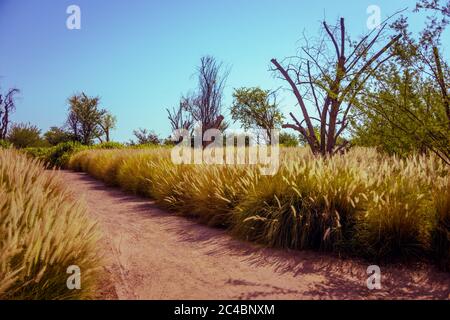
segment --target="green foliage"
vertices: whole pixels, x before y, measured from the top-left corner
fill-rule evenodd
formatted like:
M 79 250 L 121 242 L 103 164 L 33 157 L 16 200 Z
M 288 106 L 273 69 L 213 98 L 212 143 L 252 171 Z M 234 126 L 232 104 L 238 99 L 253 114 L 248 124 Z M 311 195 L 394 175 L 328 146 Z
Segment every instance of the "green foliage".
M 8 141 L 4 140 L 1 140 L 0 138 L 0 149 L 3 149 L 1 148 L 5 149 L 10 147 L 11 145 Z
M 155 132 L 151 130 L 149 131 L 146 129 L 139 128 L 139 129 L 133 131 L 133 133 L 137 140 L 135 141 L 130 141 L 130 145 L 159 145 L 161 141 L 159 137 Z
M 117 142 L 110 141 L 108 142 L 104 142 L 90 147 L 90 149 L 118 149 L 125 148 L 125 145 L 121 143 Z
M 296 147 L 298 146 L 300 141 L 299 140 L 296 135 L 287 133 L 285 132 L 281 132 L 279 136 L 279 144 L 285 147 Z
M 30 155 L 41 160 L 49 167 L 65 168 L 71 155 L 76 152 L 88 148 L 84 146 L 77 142 L 64 142 L 66 143 L 61 143 L 56 146 L 44 148 L 29 148 L 25 151 Z
M 27 148 L 26 152 L 33 157 L 37 158 L 43 161 L 48 167 L 67 168 L 68 162 L 71 156 L 77 152 L 84 150 L 93 149 L 120 149 L 126 147 L 122 144 L 117 142 L 107 142 L 90 146 L 83 145 L 78 142 L 71 142 L 64 142 L 52 147 L 40 148 Z
M 94 297 L 100 264 L 97 248 L 99 236 L 94 223 L 88 216 L 84 204 L 75 200 L 56 171 L 46 173 L 40 163 L 14 150 L 0 150 L 0 300 L 5 299 L 47 300 L 54 299 L 85 299 Z M 78 290 L 69 290 L 66 285 L 68 276 L 67 268 L 72 265 L 78 265 L 82 272 L 82 288 Z
M 45 140 L 52 146 L 55 146 L 61 143 L 72 141 L 74 138 L 70 133 L 61 128 L 53 126 L 44 135 Z
M 253 128 L 260 128 L 268 130 L 280 127 L 283 120 L 282 112 L 280 111 L 275 98 L 271 102 L 271 92 L 256 87 L 254 88 L 240 88 L 235 90 L 233 94 L 234 101 L 230 111 L 233 121 L 239 121 L 246 130 Z
M 48 165 L 57 167 L 61 168 L 65 168 L 69 160 L 71 155 L 76 152 L 81 150 L 86 147 L 76 142 L 66 142 L 49 149 L 49 151 L 46 155 L 44 160 Z
M 7 139 L 14 147 L 19 148 L 36 147 L 45 146 L 46 142 L 42 139 L 40 135 L 41 131 L 38 127 L 30 124 L 15 124 L 11 129 L 8 134 Z
M 88 97 L 84 92 L 78 95 L 75 95 L 69 98 L 69 113 L 67 121 L 67 125 L 71 133 L 75 138 L 78 141 L 85 145 L 89 145 L 93 144 L 94 139 L 97 138 L 103 134 L 100 125 L 107 111 L 99 108 L 100 97 Z
M 417 72 L 401 71 L 396 65 L 392 64 L 384 69 L 378 78 L 379 81 L 369 88 L 359 105 L 360 117 L 353 123 L 354 131 L 354 144 L 369 147 L 376 147 L 388 153 L 405 156 L 414 152 L 422 152 L 431 151 L 435 152 L 444 159 L 450 160 L 450 135 L 449 124 L 438 91 L 434 84 L 421 78 Z

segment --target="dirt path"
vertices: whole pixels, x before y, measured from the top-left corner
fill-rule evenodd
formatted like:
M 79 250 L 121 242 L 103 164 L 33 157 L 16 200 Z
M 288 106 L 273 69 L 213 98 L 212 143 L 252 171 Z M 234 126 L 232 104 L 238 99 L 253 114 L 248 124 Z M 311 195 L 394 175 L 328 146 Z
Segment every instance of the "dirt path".
M 329 255 L 315 253 L 266 249 L 233 239 L 224 231 L 207 227 L 185 218 L 168 213 L 157 208 L 150 200 L 129 195 L 115 188 L 110 188 L 84 174 L 62 171 L 62 179 L 72 188 L 75 195 L 84 197 L 88 204 L 90 213 L 99 223 L 104 236 L 102 244 L 107 259 L 106 274 L 109 281 L 101 294 L 101 298 L 138 299 L 367 299 L 371 298 L 450 299 L 450 274 L 440 272 L 429 266 L 399 267 L 382 267 L 382 290 L 368 291 L 366 284 L 368 263 L 357 261 L 344 261 Z

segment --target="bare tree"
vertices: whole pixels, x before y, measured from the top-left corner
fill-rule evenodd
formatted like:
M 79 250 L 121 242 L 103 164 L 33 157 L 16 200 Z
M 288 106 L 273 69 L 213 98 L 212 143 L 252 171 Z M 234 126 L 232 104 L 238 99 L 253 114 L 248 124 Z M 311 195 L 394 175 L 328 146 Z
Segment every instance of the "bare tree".
M 79 131 L 80 121 L 76 113 L 72 112 L 69 111 L 65 125 L 63 128 L 68 130 L 69 134 L 72 138 L 72 140 L 79 142 L 83 141 L 82 140 L 81 136 Z
M 306 140 L 314 154 L 331 155 L 344 149 L 348 146 L 348 141 L 341 139 L 342 143 L 338 143 L 338 139 L 349 124 L 349 115 L 355 99 L 375 70 L 394 55 L 392 53 L 384 54 L 401 38 L 401 34 L 393 37 L 383 46 L 378 46 L 379 42 L 385 38 L 384 33 L 387 24 L 385 22 L 377 29 L 373 30 L 357 42 L 352 42 L 346 34 L 344 18 L 341 18 L 337 26 L 331 27 L 324 21 L 322 27 L 322 33 L 320 39 L 311 46 L 306 38 L 301 50 L 301 56 L 291 57 L 284 66 L 275 59 L 271 60 L 276 72 L 280 74 L 282 79 L 287 81 L 301 109 L 303 120 L 299 121 L 292 112 L 290 115 L 295 124 L 286 124 L 282 127 L 297 130 Z M 313 122 L 317 123 L 321 131 L 316 136 Z M 308 111 L 307 102 L 316 107 L 314 111 Z
M 193 125 L 193 120 L 191 114 L 187 112 L 187 105 L 188 101 L 184 98 L 182 98 L 179 105 L 178 109 L 174 108 L 172 110 L 166 109 L 168 114 L 168 118 L 170 122 L 173 133 L 178 130 L 186 130 L 191 132 Z M 181 136 L 176 143 L 180 143 L 183 139 Z
M 0 140 L 6 139 L 10 123 L 10 117 L 11 113 L 15 111 L 15 102 L 14 97 L 19 91 L 18 89 L 14 88 L 9 90 L 5 95 L 0 94 Z
M 217 62 L 214 57 L 209 56 L 201 57 L 201 64 L 198 70 L 198 89 L 191 97 L 184 98 L 187 111 L 192 115 L 193 120 L 197 121 L 202 127 L 202 136 L 208 129 L 224 129 L 225 125 L 223 121 L 225 119 L 221 114 L 223 102 L 223 92 L 228 74 L 228 70 L 222 73 L 222 64 Z M 206 146 L 207 142 L 202 145 Z
M 186 114 L 187 108 L 187 102 L 185 98 L 182 98 L 179 104 L 179 105 L 178 109 L 174 108 L 172 110 L 166 109 L 168 114 L 168 118 L 170 122 L 172 130 L 173 131 L 181 129 L 190 130 L 191 130 L 193 125 L 193 121 L 191 116 L 190 114 Z

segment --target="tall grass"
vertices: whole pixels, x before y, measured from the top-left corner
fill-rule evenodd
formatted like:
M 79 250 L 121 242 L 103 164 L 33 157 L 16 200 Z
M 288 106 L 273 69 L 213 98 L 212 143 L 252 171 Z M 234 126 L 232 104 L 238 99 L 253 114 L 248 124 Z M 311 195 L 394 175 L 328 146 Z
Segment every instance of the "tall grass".
M 40 162 L 30 159 L 25 155 L 11 149 L 0 150 L 0 299 L 77 299 L 92 298 L 95 293 L 95 285 L 99 260 L 96 250 L 97 232 L 93 223 L 88 218 L 82 203 L 74 200 L 55 172 L 46 172 Z M 78 265 L 81 270 L 81 290 L 69 290 L 66 283 L 69 276 L 66 269 L 72 265 Z
M 227 228 L 237 237 L 270 246 L 297 249 L 311 249 L 363 256 L 373 260 L 383 260 L 435 258 L 443 268 L 449 269 L 450 245 L 449 223 L 450 215 L 449 168 L 434 156 L 412 156 L 407 159 L 384 156 L 371 149 L 355 149 L 346 154 L 327 159 L 314 157 L 308 150 L 299 148 L 284 148 L 281 153 L 280 170 L 273 176 L 262 176 L 256 166 L 175 165 L 170 161 L 170 150 L 161 148 L 148 150 L 91 150 L 78 153 L 70 158 L 69 167 L 87 172 L 93 176 L 133 192 L 151 197 L 161 205 L 184 215 L 194 216 L 208 224 Z

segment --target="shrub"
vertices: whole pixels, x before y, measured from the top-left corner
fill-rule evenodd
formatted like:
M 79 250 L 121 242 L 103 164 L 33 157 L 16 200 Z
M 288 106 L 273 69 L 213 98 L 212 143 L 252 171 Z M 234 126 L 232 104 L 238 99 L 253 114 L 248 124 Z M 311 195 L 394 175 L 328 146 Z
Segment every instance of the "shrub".
M 0 149 L 3 149 L 1 148 L 5 149 L 10 147 L 11 145 L 8 141 L 0 139 Z
M 46 146 L 46 141 L 42 139 L 40 135 L 41 131 L 38 127 L 30 124 L 15 124 L 11 129 L 7 137 L 8 141 L 17 148 L 36 147 Z
M 13 150 L 0 150 L 0 299 L 73 299 L 92 298 L 95 293 L 95 286 L 99 261 L 96 249 L 97 233 L 94 223 L 88 219 L 83 203 L 74 200 L 70 192 L 65 188 L 56 171 L 46 172 L 40 163 Z M 68 290 L 66 283 L 68 277 L 67 268 L 72 265 L 78 265 L 83 273 L 81 290 Z
M 103 143 L 96 145 L 95 145 L 90 148 L 97 149 L 120 149 L 125 147 L 124 145 L 118 142 L 103 142 Z
M 44 160 L 50 167 L 59 167 L 63 168 L 67 165 L 71 155 L 77 151 L 81 150 L 85 147 L 77 142 L 67 142 L 65 143 L 61 143 L 54 147 L 48 149 L 47 154 L 46 152 Z
M 71 156 L 78 152 L 85 150 L 94 149 L 119 149 L 124 148 L 123 144 L 115 142 L 107 142 L 91 146 L 85 146 L 77 142 L 65 142 L 57 145 L 53 147 L 47 148 L 27 148 L 26 152 L 30 155 L 43 161 L 48 167 L 67 168 L 68 163 Z
M 46 133 L 45 131 L 44 137 L 47 142 L 52 146 L 58 145 L 58 144 L 66 142 L 72 141 L 74 138 L 71 133 L 68 132 L 61 128 L 53 126 Z

